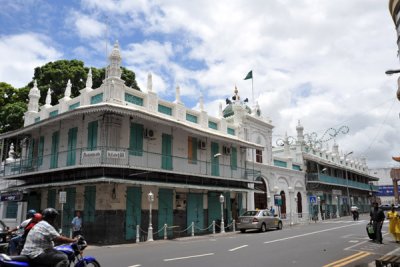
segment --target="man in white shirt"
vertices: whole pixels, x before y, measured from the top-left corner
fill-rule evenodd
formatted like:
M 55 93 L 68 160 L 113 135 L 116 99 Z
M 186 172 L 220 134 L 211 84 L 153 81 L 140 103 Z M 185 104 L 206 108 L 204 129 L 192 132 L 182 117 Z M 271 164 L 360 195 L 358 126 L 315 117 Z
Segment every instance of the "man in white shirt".
M 20 225 L 13 229 L 8 232 L 11 233 L 16 232 L 17 234 L 17 236 L 13 237 L 9 242 L 9 247 L 8 247 L 10 256 L 11 255 L 18 255 L 19 249 L 20 251 L 19 247 L 18 247 L 22 239 L 22 237 L 25 228 L 31 220 L 31 219 L 34 215 L 36 212 L 36 211 L 32 209 L 28 211 L 26 217 L 27 219 L 23 221 Z

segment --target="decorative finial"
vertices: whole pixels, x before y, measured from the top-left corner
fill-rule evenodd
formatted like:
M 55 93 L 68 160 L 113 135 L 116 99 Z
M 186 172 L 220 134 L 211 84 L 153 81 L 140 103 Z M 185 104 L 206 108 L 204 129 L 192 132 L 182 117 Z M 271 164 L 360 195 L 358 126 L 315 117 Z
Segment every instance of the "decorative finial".
M 91 89 L 93 85 L 92 76 L 92 70 L 90 67 L 89 70 L 86 82 L 86 88 L 90 88 Z
M 176 98 L 175 102 L 177 103 L 181 103 L 180 94 L 180 89 L 179 84 L 176 88 Z
M 219 117 L 223 117 L 222 104 L 220 101 L 219 106 Z
M 70 98 L 71 94 L 71 89 L 72 85 L 70 79 L 69 79 L 67 83 L 67 86 L 65 90 L 64 97 L 66 98 Z
M 200 110 L 200 111 L 204 111 L 204 102 L 203 95 L 201 95 L 199 100 Z
M 46 104 L 44 105 L 48 106 L 51 106 L 51 90 L 52 89 L 48 88 L 47 94 L 45 102 Z
M 148 73 L 147 84 L 147 90 L 148 92 L 152 92 L 152 74 L 150 73 Z

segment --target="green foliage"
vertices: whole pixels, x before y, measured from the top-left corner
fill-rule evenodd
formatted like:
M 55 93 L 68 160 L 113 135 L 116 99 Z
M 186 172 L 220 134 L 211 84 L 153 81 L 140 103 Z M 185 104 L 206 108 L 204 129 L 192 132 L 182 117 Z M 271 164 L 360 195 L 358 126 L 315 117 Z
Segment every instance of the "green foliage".
M 38 87 L 41 93 L 41 97 L 39 103 L 44 105 L 48 88 L 52 89 L 52 105 L 58 104 L 58 100 L 64 97 L 65 88 L 70 78 L 72 85 L 71 98 L 79 96 L 79 90 L 85 88 L 87 76 L 89 68 L 84 66 L 84 62 L 77 60 L 59 60 L 54 62 L 50 62 L 40 67 L 34 68 L 34 76 L 31 82 L 25 87 L 17 89 L 11 85 L 0 81 L 0 133 L 2 133 L 18 129 L 24 125 L 23 116 L 27 109 L 29 91 L 33 86 L 34 80 L 37 80 Z M 123 67 L 121 78 L 125 81 L 125 85 L 140 91 L 135 79 L 135 73 Z M 93 83 L 93 89 L 100 87 L 105 77 L 105 68 L 98 69 L 92 67 Z

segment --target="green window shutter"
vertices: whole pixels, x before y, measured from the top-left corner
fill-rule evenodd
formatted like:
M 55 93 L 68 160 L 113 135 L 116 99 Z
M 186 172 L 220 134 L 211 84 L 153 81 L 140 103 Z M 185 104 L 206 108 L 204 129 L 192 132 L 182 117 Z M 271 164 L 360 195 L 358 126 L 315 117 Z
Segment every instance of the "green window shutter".
M 88 136 L 87 145 L 87 149 L 91 151 L 96 149 L 97 147 L 98 129 L 98 121 L 93 121 L 88 124 Z
M 38 153 L 38 166 L 42 166 L 43 162 L 44 146 L 44 136 L 40 136 L 39 140 Z
M 131 122 L 130 133 L 130 139 L 129 154 L 131 155 L 138 156 L 142 156 L 143 154 L 143 137 L 144 127 L 142 124 L 132 123 Z
M 282 167 L 287 168 L 287 162 L 279 160 L 274 160 L 274 166 Z
M 47 207 L 52 207 L 54 208 L 56 204 L 56 189 L 51 189 L 49 190 L 48 190 Z
M 58 110 L 55 110 L 49 113 L 49 117 L 54 117 L 58 115 Z
M 232 128 L 227 128 L 227 133 L 231 135 L 235 135 L 235 130 Z
M 192 163 L 197 163 L 197 155 L 198 143 L 197 138 L 192 138 Z
M 211 145 L 211 175 L 215 176 L 219 176 L 219 157 L 215 157 L 213 156 L 219 153 L 219 144 L 217 143 L 212 142 Z
M 40 121 L 40 117 L 36 117 L 34 120 L 35 124 L 36 123 Z
M 171 170 L 173 169 L 172 162 L 172 136 L 167 134 L 162 134 L 162 164 L 161 168 L 167 170 Z
M 78 128 L 76 127 L 74 128 L 69 129 L 68 134 L 68 142 L 67 161 L 67 166 L 72 166 L 76 164 L 76 154 L 77 136 Z
M 59 142 L 59 132 L 57 131 L 53 133 L 52 138 L 51 156 L 50 168 L 57 168 L 58 166 L 58 160 Z
M 95 213 L 96 193 L 96 186 L 85 186 L 84 199 L 84 221 L 87 222 L 91 222 L 91 223 L 95 222 Z
M 232 147 L 231 150 L 231 155 L 230 160 L 231 166 L 231 170 L 237 170 L 237 149 L 236 147 Z
M 28 159 L 26 163 L 26 167 L 32 167 L 33 165 L 32 163 L 34 150 L 35 142 L 35 140 L 33 139 L 31 139 L 29 144 L 28 155 Z

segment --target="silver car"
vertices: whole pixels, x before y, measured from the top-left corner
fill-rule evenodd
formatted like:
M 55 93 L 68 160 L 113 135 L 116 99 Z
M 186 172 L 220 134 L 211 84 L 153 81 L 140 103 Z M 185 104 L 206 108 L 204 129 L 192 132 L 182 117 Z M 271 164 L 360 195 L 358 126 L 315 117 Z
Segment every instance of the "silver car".
M 281 219 L 277 216 L 270 213 L 269 210 L 249 210 L 239 217 L 236 225 L 239 230 L 243 233 L 248 229 L 257 229 L 264 233 L 268 229 L 274 228 L 280 230 L 282 229 L 283 225 Z

